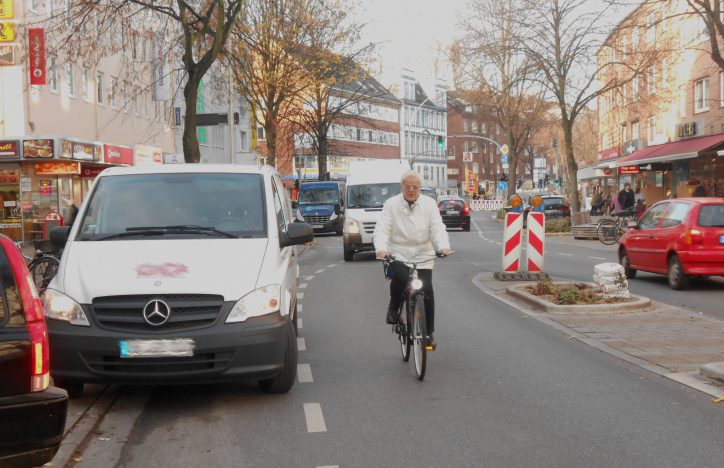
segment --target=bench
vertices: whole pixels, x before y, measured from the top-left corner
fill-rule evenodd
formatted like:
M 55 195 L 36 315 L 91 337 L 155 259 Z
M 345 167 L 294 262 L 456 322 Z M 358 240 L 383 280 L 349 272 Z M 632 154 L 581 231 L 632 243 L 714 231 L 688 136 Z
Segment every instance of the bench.
M 597 239 L 597 234 L 596 232 L 598 224 L 597 223 L 593 223 L 590 212 L 573 212 L 571 216 L 571 230 L 572 236 L 576 239 Z

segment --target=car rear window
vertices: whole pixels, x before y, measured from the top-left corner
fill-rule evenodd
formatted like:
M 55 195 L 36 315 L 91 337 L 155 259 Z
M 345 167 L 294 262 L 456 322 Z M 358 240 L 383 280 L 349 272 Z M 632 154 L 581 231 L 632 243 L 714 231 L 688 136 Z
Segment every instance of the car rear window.
M 709 205 L 702 205 L 700 209 L 698 224 L 703 227 L 724 227 L 724 204 L 711 204 Z
M 460 200 L 452 199 L 449 200 L 444 200 L 439 203 L 440 208 L 441 207 L 463 207 L 464 205 L 464 201 Z
M 559 206 L 563 205 L 563 199 L 561 198 L 544 198 L 543 200 L 545 208 L 546 207 Z

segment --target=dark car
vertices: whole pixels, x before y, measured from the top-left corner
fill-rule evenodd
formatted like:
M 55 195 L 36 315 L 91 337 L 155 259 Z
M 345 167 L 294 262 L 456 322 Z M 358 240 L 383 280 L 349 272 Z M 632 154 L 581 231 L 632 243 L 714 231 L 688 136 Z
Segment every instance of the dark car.
M 465 231 L 470 231 L 470 209 L 465 200 L 459 197 L 447 197 L 445 198 L 441 198 L 438 203 L 438 208 L 442 217 L 443 222 L 447 228 L 461 228 Z
M 301 222 L 307 222 L 312 225 L 314 232 L 334 232 L 338 235 L 342 235 L 344 223 L 344 184 L 334 181 L 302 182 L 299 191 L 297 201 L 294 205 L 296 219 Z
M 687 198 L 661 201 L 653 205 L 632 228 L 625 233 L 620 240 L 619 259 L 628 278 L 634 278 L 639 270 L 667 275 L 670 287 L 677 290 L 686 288 L 692 276 L 724 275 L 724 198 L 715 198 Z
M 42 305 L 31 279 L 23 257 L 13 241 L 0 234 L 0 467 L 29 467 L 42 465 L 51 460 L 57 451 L 63 436 L 68 406 L 68 396 L 65 390 L 49 386 L 49 342 Z
M 546 218 L 563 217 L 570 216 L 570 208 L 562 196 L 542 196 L 543 201 L 544 211 Z

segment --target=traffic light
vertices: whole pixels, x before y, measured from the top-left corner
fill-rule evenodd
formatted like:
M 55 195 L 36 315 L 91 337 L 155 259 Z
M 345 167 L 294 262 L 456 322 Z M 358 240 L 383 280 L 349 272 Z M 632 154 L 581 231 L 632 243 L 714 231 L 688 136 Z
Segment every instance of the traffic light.
M 438 149 L 444 149 L 445 145 L 445 137 L 441 136 L 437 136 L 437 145 Z
M 560 179 L 556 179 L 555 184 L 557 187 L 561 187 L 561 181 Z

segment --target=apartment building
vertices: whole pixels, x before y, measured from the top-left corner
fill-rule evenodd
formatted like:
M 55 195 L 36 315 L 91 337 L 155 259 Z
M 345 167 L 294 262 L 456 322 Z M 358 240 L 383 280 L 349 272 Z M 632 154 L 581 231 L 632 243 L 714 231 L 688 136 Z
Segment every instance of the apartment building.
M 601 95 L 598 100 L 600 141 L 597 164 L 585 169 L 584 182 L 607 185 L 617 191 L 626 181 L 640 188 L 649 204 L 668 196 L 683 197 L 692 195 L 695 187 L 701 184 L 708 196 L 724 196 L 724 148 L 724 72 L 710 59 L 708 37 L 704 23 L 696 14 L 690 14 L 686 0 L 674 0 L 670 2 L 647 2 L 638 7 L 612 31 L 597 57 L 599 65 L 619 63 L 610 67 L 603 80 L 626 76 L 625 66 L 646 58 L 643 54 L 655 54 L 651 63 L 624 85 Z

